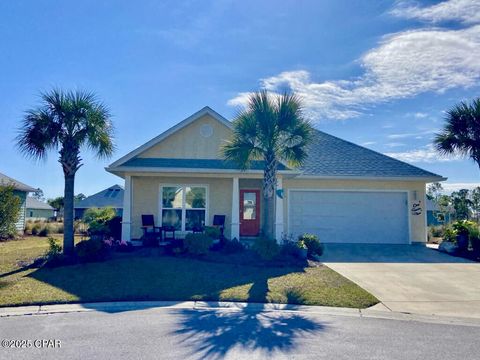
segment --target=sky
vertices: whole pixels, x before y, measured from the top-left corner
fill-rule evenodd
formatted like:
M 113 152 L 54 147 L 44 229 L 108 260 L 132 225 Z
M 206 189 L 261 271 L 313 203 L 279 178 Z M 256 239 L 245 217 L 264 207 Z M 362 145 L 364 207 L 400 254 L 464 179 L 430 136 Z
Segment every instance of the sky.
M 265 89 L 272 92 L 293 91 L 303 98 L 306 115 L 318 129 L 447 177 L 446 190 L 480 185 L 480 170 L 470 159 L 438 157 L 430 143 L 443 124 L 446 110 L 461 101 L 469 101 L 480 95 L 480 0 L 414 1 L 359 0 L 269 1 L 153 1 L 90 0 L 80 1 L 48 0 L 0 0 L 0 172 L 42 190 L 48 198 L 63 194 L 63 176 L 56 152 L 50 152 L 46 161 L 35 162 L 21 155 L 14 143 L 25 111 L 39 105 L 39 93 L 57 87 L 69 90 L 80 89 L 92 91 L 110 108 L 115 128 L 116 152 L 110 160 L 99 160 L 85 148 L 82 154 L 84 164 L 77 173 L 75 192 L 90 195 L 114 184 L 123 184 L 123 180 L 105 171 L 105 166 L 207 105 L 229 119 L 233 118 L 250 92 Z

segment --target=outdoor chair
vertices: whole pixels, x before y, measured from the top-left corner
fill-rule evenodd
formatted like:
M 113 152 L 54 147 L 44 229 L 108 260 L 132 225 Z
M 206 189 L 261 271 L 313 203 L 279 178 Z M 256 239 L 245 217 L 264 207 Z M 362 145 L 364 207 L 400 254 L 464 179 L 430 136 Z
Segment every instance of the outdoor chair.
M 163 235 L 163 240 L 166 241 L 175 241 L 175 232 L 176 230 L 174 226 L 164 226 L 162 227 Z
M 219 228 L 220 232 L 220 240 L 223 241 L 224 239 L 224 231 L 226 216 L 224 215 L 214 215 L 213 222 L 213 226 Z
M 158 242 L 162 240 L 162 228 L 155 225 L 154 220 L 154 216 L 150 214 L 146 215 L 141 215 L 142 221 L 142 227 L 143 233 L 144 245 L 150 246 L 154 245 L 158 245 Z

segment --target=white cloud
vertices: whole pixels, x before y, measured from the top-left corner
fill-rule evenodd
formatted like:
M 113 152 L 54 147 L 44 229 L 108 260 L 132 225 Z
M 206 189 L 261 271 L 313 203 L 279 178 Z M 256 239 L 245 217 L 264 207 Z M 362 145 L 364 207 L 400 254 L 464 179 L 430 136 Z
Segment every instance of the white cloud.
M 390 13 L 395 16 L 404 18 L 413 19 L 434 23 L 437 23 L 445 21 L 459 21 L 465 23 L 480 23 L 480 0 L 449 0 L 427 7 L 421 7 L 418 2 L 410 1 L 398 1 L 395 7 Z
M 434 134 L 439 130 L 433 129 L 429 130 L 427 130 L 414 133 L 405 133 L 391 134 L 387 135 L 387 138 L 392 139 L 397 139 L 412 138 L 416 138 L 418 139 L 423 137 L 423 135 L 429 135 Z
M 461 189 L 467 189 L 471 190 L 475 188 L 480 186 L 480 183 L 456 183 L 442 182 L 442 186 L 444 190 L 444 192 L 449 193 L 460 190 Z
M 294 91 L 303 98 L 307 113 L 315 120 L 326 118 L 333 119 L 346 119 L 358 116 L 374 105 L 399 99 L 412 97 L 425 92 L 434 92 L 441 93 L 453 88 L 465 88 L 477 85 L 480 77 L 480 24 L 466 28 L 454 30 L 450 29 L 432 28 L 409 30 L 384 36 L 378 46 L 365 53 L 358 61 L 365 72 L 359 77 L 345 80 L 327 81 L 316 81 L 309 72 L 304 70 L 288 71 L 260 80 L 261 88 L 277 93 L 285 89 Z M 240 93 L 228 102 L 229 105 L 245 105 L 249 93 Z
M 376 144 L 378 142 L 372 141 L 366 141 L 368 142 L 364 142 L 359 145 L 363 146 L 368 146 Z
M 451 161 L 460 160 L 461 158 L 457 156 L 448 157 L 442 156 L 437 152 L 432 145 L 428 145 L 421 148 L 411 150 L 404 152 L 388 152 L 384 154 L 386 155 L 399 160 L 411 163 L 425 163 L 444 162 Z
M 402 147 L 407 145 L 404 143 L 396 142 L 392 142 L 391 143 L 387 143 L 384 145 L 391 148 L 398 147 Z
M 412 115 L 416 118 L 426 118 L 428 115 L 428 113 L 417 112 Z

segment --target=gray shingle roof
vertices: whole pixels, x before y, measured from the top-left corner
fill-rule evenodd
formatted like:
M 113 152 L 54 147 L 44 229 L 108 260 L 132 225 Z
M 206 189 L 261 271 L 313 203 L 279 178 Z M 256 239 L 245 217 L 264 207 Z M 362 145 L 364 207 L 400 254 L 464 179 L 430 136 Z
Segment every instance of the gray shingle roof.
M 16 190 L 24 191 L 29 192 L 34 192 L 36 189 L 19 181 L 12 178 L 2 173 L 0 173 L 0 186 L 13 185 Z
M 121 186 L 117 185 L 112 186 L 86 198 L 85 199 L 75 203 L 74 208 L 95 208 L 112 207 L 118 209 L 123 208 L 123 204 L 124 190 Z
M 366 148 L 317 130 L 315 130 L 312 142 L 309 146 L 308 153 L 309 155 L 306 162 L 301 168 L 304 175 L 324 176 L 359 177 L 409 177 L 429 178 L 436 177 L 441 178 L 441 176 L 427 171 Z
M 239 168 L 234 162 L 217 159 L 184 159 L 162 158 L 134 158 L 126 162 L 121 166 L 134 167 L 148 167 L 171 168 L 207 169 L 234 170 Z M 249 170 L 263 170 L 264 166 L 264 161 L 253 161 Z M 279 170 L 283 170 L 287 169 L 284 165 L 280 164 L 278 168 Z
M 31 197 L 27 197 L 26 200 L 26 208 L 29 209 L 37 209 L 54 210 L 53 206 L 52 208 L 48 203 L 43 202 Z

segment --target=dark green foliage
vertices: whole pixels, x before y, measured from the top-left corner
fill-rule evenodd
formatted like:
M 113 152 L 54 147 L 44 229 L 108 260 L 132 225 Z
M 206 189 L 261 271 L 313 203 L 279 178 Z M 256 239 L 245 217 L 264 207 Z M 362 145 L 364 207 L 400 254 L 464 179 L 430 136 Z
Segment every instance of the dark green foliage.
M 230 254 L 239 253 L 245 251 L 245 247 L 238 239 L 235 239 L 231 240 L 226 240 L 222 249 L 222 252 L 226 254 Z
M 62 247 L 56 243 L 55 239 L 51 237 L 48 238 L 49 248 L 45 254 L 45 258 L 46 260 L 47 266 L 52 267 L 54 267 L 62 265 L 63 260 Z
M 21 199 L 15 195 L 13 186 L 7 185 L 9 186 L 0 186 L 0 240 L 5 239 L 16 237 L 15 236 L 17 232 L 16 228 L 16 224 L 18 220 L 20 215 Z
M 306 233 L 299 237 L 299 241 L 303 241 L 307 248 L 308 254 L 309 257 L 314 256 L 321 256 L 323 253 L 324 247 L 316 235 Z
M 110 207 L 105 208 L 92 208 L 85 211 L 83 218 L 83 220 L 88 227 L 88 232 L 90 236 L 97 236 L 99 237 L 110 236 L 110 228 L 109 223 L 115 218 L 116 214 L 114 209 Z
M 185 236 L 184 245 L 185 249 L 189 254 L 196 255 L 202 255 L 207 254 L 213 242 L 212 238 L 205 234 L 199 233 L 190 233 Z
M 264 260 L 271 260 L 278 256 L 280 252 L 280 247 L 275 240 L 264 237 L 259 237 L 255 239 L 252 249 Z
M 205 226 L 204 231 L 205 234 L 213 239 L 219 239 L 221 234 L 220 230 L 218 227 L 210 226 Z
M 91 239 L 79 242 L 75 247 L 75 253 L 77 257 L 80 262 L 90 262 L 101 261 L 106 259 L 110 253 L 111 247 L 101 240 Z

